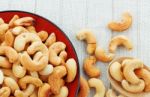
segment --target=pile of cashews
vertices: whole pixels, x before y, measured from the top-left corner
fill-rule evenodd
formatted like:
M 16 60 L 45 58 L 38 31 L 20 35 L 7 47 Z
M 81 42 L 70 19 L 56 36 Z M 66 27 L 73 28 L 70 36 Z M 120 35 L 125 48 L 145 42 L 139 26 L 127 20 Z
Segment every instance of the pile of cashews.
M 34 22 L 37 22 L 31 17 L 21 17 L 21 19 L 18 15 L 14 15 L 11 20 L 7 23 L 6 24 L 2 18 L 0 18 L 0 87 L 1 85 L 0 92 L 0 97 L 67 97 L 69 93 L 69 91 L 66 85 L 64 84 L 73 82 L 76 76 L 77 72 L 77 64 L 75 60 L 75 59 L 67 57 L 66 46 L 66 44 L 60 41 L 58 41 L 57 42 L 55 33 L 50 33 L 52 34 L 48 35 L 48 32 L 44 31 L 37 32 L 34 26 Z

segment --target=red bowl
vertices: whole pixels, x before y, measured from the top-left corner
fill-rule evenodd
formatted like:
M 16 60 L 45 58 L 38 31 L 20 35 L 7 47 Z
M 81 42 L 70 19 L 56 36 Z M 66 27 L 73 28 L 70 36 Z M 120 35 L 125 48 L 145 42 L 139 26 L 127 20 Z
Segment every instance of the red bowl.
M 77 55 L 73 46 L 71 42 L 64 32 L 58 27 L 53 23 L 50 20 L 46 19 L 45 18 L 35 14 L 27 12 L 21 11 L 4 11 L 0 12 L 0 17 L 3 18 L 6 23 L 9 22 L 12 17 L 17 14 L 18 15 L 20 16 L 18 17 L 24 17 L 29 16 L 34 18 L 36 22 L 35 21 L 35 26 L 37 31 L 44 30 L 48 32 L 49 34 L 53 32 L 56 34 L 57 40 L 57 41 L 61 41 L 65 43 L 67 47 L 66 50 L 68 54 L 68 58 L 74 58 L 76 60 L 77 64 L 77 74 L 75 80 L 73 82 L 69 83 L 66 84 L 69 90 L 69 94 L 68 97 L 76 97 L 77 95 L 77 94 L 79 87 L 79 75 L 80 77 L 79 69 L 79 65 Z

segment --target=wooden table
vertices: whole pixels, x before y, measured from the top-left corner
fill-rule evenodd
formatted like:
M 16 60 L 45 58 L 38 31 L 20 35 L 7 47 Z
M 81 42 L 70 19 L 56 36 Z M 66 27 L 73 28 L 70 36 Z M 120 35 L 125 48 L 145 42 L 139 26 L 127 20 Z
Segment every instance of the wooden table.
M 136 57 L 142 60 L 145 64 L 150 66 L 150 33 L 150 0 L 0 0 L 0 11 L 9 10 L 21 10 L 35 13 L 40 15 L 50 20 L 59 26 L 67 35 L 72 42 L 75 48 L 79 58 L 82 76 L 83 74 L 82 67 L 83 59 L 89 55 L 85 52 L 86 44 L 83 43 L 85 42 L 77 41 L 76 38 L 76 34 L 80 29 L 85 28 L 91 28 L 96 36 L 98 41 L 98 45 L 99 45 L 107 50 L 108 50 L 108 44 L 111 38 L 117 35 L 125 35 L 131 39 L 134 45 L 134 49 L 131 51 L 127 51 L 126 49 L 122 48 L 118 49 L 116 53 L 117 57 L 122 56 L 131 56 Z M 112 20 L 120 20 L 121 16 L 122 13 L 128 11 L 132 14 L 133 18 L 133 23 L 131 28 L 121 33 L 114 32 L 110 31 L 107 27 L 108 22 Z M 97 65 L 100 70 L 101 68 L 102 74 L 101 78 L 104 82 L 105 80 L 105 84 L 108 88 L 110 86 L 109 82 L 106 76 L 106 71 L 108 64 L 109 63 L 105 64 L 101 62 L 97 62 Z M 91 92 L 89 97 L 93 97 L 92 96 L 94 92 Z

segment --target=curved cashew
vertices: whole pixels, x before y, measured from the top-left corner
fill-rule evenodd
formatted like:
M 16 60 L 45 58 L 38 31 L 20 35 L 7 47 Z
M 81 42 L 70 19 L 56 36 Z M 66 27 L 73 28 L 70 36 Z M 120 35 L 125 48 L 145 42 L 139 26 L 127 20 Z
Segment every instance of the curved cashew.
M 4 35 L 9 28 L 8 24 L 4 24 L 6 23 L 0 25 L 0 35 Z
M 109 89 L 106 94 L 106 97 L 125 97 L 122 95 L 116 96 L 115 92 L 111 89 Z
M 48 75 L 52 73 L 53 71 L 53 66 L 50 64 L 48 64 L 43 70 L 39 71 L 39 74 L 42 75 Z
M 37 33 L 35 27 L 33 26 L 29 26 L 25 28 L 27 29 L 27 30 L 32 33 Z
M 67 70 L 67 73 L 66 82 L 71 82 L 75 79 L 77 72 L 77 65 L 76 61 L 72 58 L 68 59 L 65 66 Z
M 130 50 L 134 47 L 133 46 L 131 42 L 126 36 L 120 35 L 118 36 L 117 36 L 113 38 L 112 39 L 109 44 L 109 51 L 112 53 L 114 53 L 116 50 L 118 46 L 123 46 L 129 50 Z
M 46 46 L 48 47 L 52 45 L 52 44 L 56 42 L 56 37 L 55 33 L 51 33 L 47 39 L 45 43 Z
M 21 18 L 20 18 L 14 21 L 14 25 L 17 26 L 29 26 L 33 25 L 35 20 L 31 17 L 23 17 Z
M 22 33 L 29 32 L 27 29 L 21 26 L 18 26 L 14 27 L 11 31 L 14 35 L 18 35 Z
M 63 66 L 57 66 L 56 68 L 55 66 L 53 73 L 52 71 L 52 75 L 51 73 L 48 78 L 48 82 L 51 87 L 51 92 L 54 94 L 59 94 L 60 89 L 64 84 L 64 80 L 62 79 L 67 73 L 66 68 Z
M 103 62 L 109 62 L 113 59 L 115 55 L 111 53 L 107 54 L 106 54 L 105 50 L 99 47 L 97 47 L 95 51 L 95 55 L 97 59 Z
M 147 92 L 149 92 L 150 90 L 150 71 L 149 71 L 145 69 L 139 69 L 135 70 L 135 73 L 138 77 L 143 79 L 145 83 L 145 87 L 144 91 Z
M 50 92 L 50 88 L 51 88 L 49 84 L 48 83 L 44 83 L 43 86 L 39 87 L 38 93 L 38 97 L 48 97 Z
M 87 51 L 89 54 L 93 54 L 95 52 L 96 46 L 96 38 L 92 32 L 92 31 L 88 29 L 84 29 L 82 30 L 78 33 L 76 37 L 77 37 L 78 40 L 85 40 L 87 43 Z
M 145 86 L 145 85 L 144 81 L 140 79 L 139 83 L 137 84 L 130 84 L 125 80 L 122 81 L 121 84 L 124 89 L 129 92 L 136 93 L 142 92 L 144 90 Z
M 105 87 L 103 83 L 100 79 L 92 78 L 90 80 L 89 78 L 88 84 L 89 82 L 89 87 L 92 87 L 96 89 L 96 95 L 95 93 L 94 97 L 104 97 L 105 93 Z
M 90 77 L 96 77 L 100 76 L 100 70 L 94 66 L 96 63 L 96 58 L 94 56 L 91 56 L 87 57 L 84 61 L 83 68 L 86 74 Z
M 0 46 L 0 55 L 6 55 L 8 57 L 9 61 L 9 62 L 14 63 L 16 60 L 17 62 L 18 57 L 18 53 L 11 47 L 7 46 Z
M 40 40 L 45 41 L 48 37 L 48 32 L 44 31 L 41 31 L 36 34 L 42 39 Z
M 110 65 L 109 71 L 112 77 L 117 81 L 121 82 L 123 79 L 123 74 L 121 64 L 118 62 L 114 62 L 114 63 Z
M 66 86 L 62 86 L 60 90 L 60 93 L 52 97 L 68 97 L 69 90 L 68 89 Z
M 41 41 L 41 40 L 37 34 L 33 33 L 22 33 L 16 37 L 14 43 L 14 48 L 18 51 L 23 51 L 25 47 L 26 44 L 30 42 L 33 43 L 34 42 Z
M 4 75 L 2 70 L 0 70 L 0 84 L 2 84 L 4 80 Z
M 131 26 L 132 22 L 132 16 L 127 12 L 123 14 L 123 18 L 121 22 L 115 22 L 113 21 L 108 24 L 108 28 L 112 29 L 111 30 L 120 32 L 125 30 L 129 28 Z
M 31 83 L 32 84 L 36 86 L 37 87 L 39 87 L 43 85 L 42 81 L 38 78 L 30 76 L 24 76 L 23 78 L 19 79 L 18 84 L 19 82 L 19 84 L 22 89 L 26 89 L 27 84 Z
M 6 45 L 10 46 L 14 46 L 13 45 L 15 38 L 11 31 L 9 29 L 5 34 L 5 41 Z
M 80 77 L 80 87 L 79 92 L 77 97 L 87 97 L 89 93 L 89 86 L 87 80 L 85 79 L 81 76 Z
M 0 25 L 5 23 L 3 19 L 1 17 L 0 20 Z
M 136 76 L 134 70 L 138 69 L 143 68 L 143 64 L 140 60 L 134 59 L 133 60 L 124 62 L 123 74 L 124 74 L 125 79 L 131 83 L 131 84 L 135 84 L 139 83 L 140 80 L 137 76 L 137 74 Z
M 0 67 L 5 68 L 11 68 L 12 66 L 12 65 L 6 57 L 0 56 Z
M 17 83 L 14 79 L 9 77 L 5 77 L 4 79 L 4 83 L 6 86 L 10 88 L 13 93 L 16 92 L 14 91 L 19 89 L 19 87 Z
M 9 87 L 2 87 L 0 90 L 0 97 L 9 97 L 11 93 L 11 91 Z
M 59 56 L 62 60 L 62 64 L 61 62 L 62 65 L 65 64 L 66 58 L 67 60 L 67 55 L 68 55 L 66 51 L 61 51 L 59 55 Z

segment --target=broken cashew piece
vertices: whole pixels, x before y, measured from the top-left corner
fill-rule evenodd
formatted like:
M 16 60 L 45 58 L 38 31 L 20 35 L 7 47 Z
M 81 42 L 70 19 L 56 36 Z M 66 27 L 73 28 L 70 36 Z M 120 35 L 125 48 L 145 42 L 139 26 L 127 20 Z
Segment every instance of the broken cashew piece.
M 89 78 L 88 84 L 89 82 L 89 87 L 92 87 L 96 89 L 96 92 L 94 96 L 92 97 L 104 97 L 105 93 L 105 87 L 103 83 L 100 79 L 95 78 L 91 78 L 90 80 Z
M 14 27 L 14 21 L 15 21 L 20 18 L 19 17 L 18 15 L 14 15 L 11 20 L 10 20 L 8 24 L 9 24 L 9 27 Z
M 39 71 L 39 74 L 42 75 L 48 75 L 52 73 L 53 72 L 53 68 L 55 68 L 50 64 L 48 64 L 43 70 Z
M 98 60 L 104 62 L 109 62 L 113 59 L 115 55 L 111 53 L 107 54 L 106 54 L 105 50 L 99 47 L 97 47 L 95 51 L 95 55 Z
M 132 15 L 131 17 L 130 13 L 126 12 L 124 13 L 123 14 L 123 18 L 121 22 L 115 22 L 113 21 L 108 24 L 108 28 L 112 30 L 112 31 L 116 31 L 119 32 L 123 31 L 127 29 L 131 26 L 132 22 Z
M 51 88 L 49 84 L 48 83 L 44 83 L 43 86 L 39 87 L 38 93 L 38 97 L 48 97 L 50 92 L 50 88 Z
M 139 83 L 137 84 L 129 84 L 128 81 L 124 80 L 121 82 L 122 87 L 127 91 L 130 92 L 134 93 L 138 93 L 143 91 L 145 87 L 145 85 L 144 81 L 140 79 Z
M 45 43 L 46 46 L 49 47 L 54 43 L 56 42 L 56 37 L 55 33 L 51 33 L 47 39 Z
M 123 79 L 123 75 L 122 68 L 120 67 L 122 67 L 120 63 L 119 62 L 115 62 L 111 64 L 109 68 L 109 71 L 112 77 L 117 81 L 121 82 Z
M 23 17 L 21 18 L 20 18 L 14 21 L 14 25 L 17 26 L 30 26 L 34 24 L 34 19 L 31 17 Z
M 129 50 L 130 50 L 134 47 L 133 46 L 131 42 L 126 36 L 120 35 L 118 36 L 113 37 L 109 44 L 109 51 L 112 53 L 114 53 L 116 50 L 118 46 L 123 46 Z
M 96 58 L 94 56 L 90 56 L 84 59 L 84 61 L 83 68 L 86 74 L 90 77 L 99 77 L 100 75 L 100 70 L 94 66 L 96 63 Z
M 48 37 L 48 32 L 44 31 L 41 31 L 36 34 L 42 39 L 40 40 L 45 41 Z
M 52 96 L 55 97 L 68 97 L 69 90 L 68 89 L 66 86 L 62 86 L 58 95 Z
M 11 93 L 11 91 L 9 87 L 2 87 L 0 90 L 0 97 L 9 97 Z
M 21 26 L 18 26 L 14 27 L 11 31 L 14 35 L 18 35 L 22 33 L 29 32 L 27 29 Z
M 92 31 L 88 29 L 84 29 L 77 33 L 77 36 L 76 36 L 78 40 L 85 40 L 87 43 L 87 50 L 88 54 L 93 54 L 95 52 L 96 46 L 96 38 L 92 32 Z
M 77 72 L 77 65 L 76 61 L 72 58 L 68 59 L 65 65 L 65 66 L 67 70 L 66 82 L 71 82 L 75 79 Z

